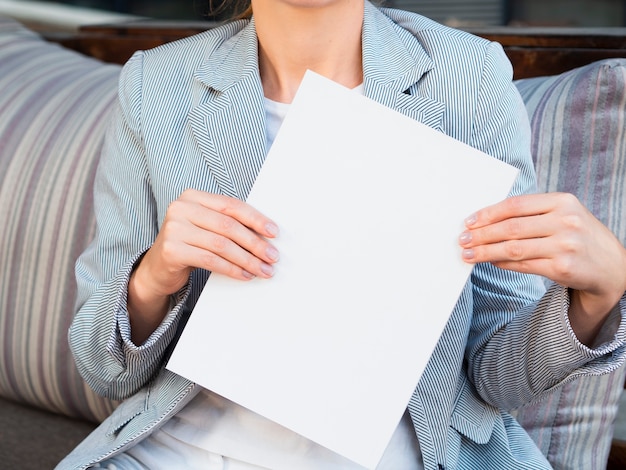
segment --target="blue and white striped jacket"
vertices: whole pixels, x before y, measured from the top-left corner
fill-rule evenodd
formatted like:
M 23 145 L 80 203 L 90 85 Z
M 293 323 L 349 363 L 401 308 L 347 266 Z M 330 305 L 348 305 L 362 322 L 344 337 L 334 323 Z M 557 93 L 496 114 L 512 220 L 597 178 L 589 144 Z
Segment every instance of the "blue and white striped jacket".
M 259 77 L 255 23 L 242 20 L 149 51 L 136 53 L 126 65 L 120 78 L 119 105 L 107 136 L 95 184 L 98 229 L 94 241 L 76 265 L 79 286 L 78 311 L 68 336 L 79 370 L 93 389 L 102 394 L 124 402 L 57 467 L 61 469 L 83 468 L 123 450 L 162 425 L 197 393 L 199 387 L 162 367 L 209 274 L 195 270 L 187 287 L 174 299 L 171 311 L 145 344 L 139 347 L 131 343 L 126 308 L 126 286 L 134 263 L 153 242 L 170 203 L 188 187 L 245 198 L 266 155 L 263 92 Z M 408 406 L 427 469 L 510 468 L 549 468 L 549 464 L 506 411 L 582 374 L 609 372 L 623 360 L 625 331 L 622 325 L 615 339 L 591 351 L 576 340 L 567 322 L 567 290 L 555 285 L 544 294 L 543 282 L 534 277 L 500 270 L 490 265 L 476 265 Z M 534 191 L 534 176 L 529 148 L 529 130 L 525 108 L 511 80 L 511 66 L 499 45 L 444 26 L 412 13 L 378 9 L 366 2 L 363 30 L 364 93 L 368 97 L 520 168 L 520 175 L 512 194 Z

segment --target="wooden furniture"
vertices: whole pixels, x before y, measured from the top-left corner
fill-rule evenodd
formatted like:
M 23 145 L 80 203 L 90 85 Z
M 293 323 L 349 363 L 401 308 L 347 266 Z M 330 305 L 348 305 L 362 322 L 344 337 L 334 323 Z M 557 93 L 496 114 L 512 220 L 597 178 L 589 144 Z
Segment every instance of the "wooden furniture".
M 513 64 L 516 79 L 546 75 L 552 75 L 605 58 L 616 57 L 626 57 L 626 28 L 579 28 L 492 27 L 468 29 L 470 32 L 501 43 Z M 137 49 L 147 49 L 215 27 L 218 23 L 210 22 L 185 22 L 140 21 L 135 22 L 107 25 L 82 27 L 76 34 L 56 33 L 44 34 L 46 38 L 93 57 L 112 63 L 124 63 Z

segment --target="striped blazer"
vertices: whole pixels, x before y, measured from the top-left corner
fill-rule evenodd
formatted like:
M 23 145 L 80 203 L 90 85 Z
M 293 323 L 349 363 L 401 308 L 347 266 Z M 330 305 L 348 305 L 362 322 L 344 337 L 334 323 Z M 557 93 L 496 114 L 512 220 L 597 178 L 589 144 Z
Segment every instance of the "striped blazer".
M 195 269 L 186 288 L 173 297 L 171 311 L 145 344 L 139 347 L 132 343 L 126 309 L 126 288 L 132 267 L 154 240 L 171 201 L 189 187 L 245 199 L 267 152 L 262 84 L 259 77 L 254 19 L 238 21 L 149 51 L 137 52 L 124 67 L 119 84 L 119 104 L 107 135 L 95 185 L 97 234 L 75 267 L 79 286 L 77 313 L 69 332 L 69 342 L 80 372 L 95 391 L 123 402 L 100 426 L 57 466 L 61 469 L 83 468 L 120 452 L 162 425 L 197 393 L 199 387 L 163 368 L 209 274 Z M 624 327 L 609 341 L 592 350 L 577 342 L 567 322 L 568 291 L 554 284 L 547 291 L 539 278 L 501 270 L 487 264 L 475 266 L 408 406 L 427 469 L 508 468 L 550 468 L 548 463 L 520 426 L 504 411 L 536 398 L 580 374 L 600 374 L 614 369 L 624 358 Z M 364 95 L 521 169 L 512 194 L 535 191 L 526 110 L 512 82 L 512 67 L 498 44 L 443 26 L 413 13 L 377 8 L 366 2 L 363 37 Z

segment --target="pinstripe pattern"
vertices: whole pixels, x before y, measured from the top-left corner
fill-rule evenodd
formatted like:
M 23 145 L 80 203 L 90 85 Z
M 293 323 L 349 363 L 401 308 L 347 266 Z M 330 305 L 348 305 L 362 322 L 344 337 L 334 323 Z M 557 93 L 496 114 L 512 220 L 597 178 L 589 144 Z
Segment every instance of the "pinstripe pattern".
M 0 155 L 0 351 L 0 395 L 72 416 L 98 421 L 109 415 L 114 404 L 95 395 L 84 383 L 73 364 L 67 343 L 67 331 L 74 313 L 75 282 L 73 273 L 75 260 L 93 237 L 93 227 L 91 188 L 108 114 L 113 104 L 120 67 L 106 65 L 46 42 L 12 20 L 0 19 Z
M 558 76 L 522 80 L 517 83 L 530 115 L 533 135 L 532 152 L 536 163 L 539 189 L 547 191 L 563 191 L 576 194 L 582 202 L 626 244 L 626 206 L 625 202 L 626 160 L 626 136 L 624 119 L 626 108 L 626 59 L 610 59 L 591 64 Z M 619 398 L 622 392 L 626 368 L 622 367 L 616 372 L 598 377 L 583 377 L 566 385 L 544 400 L 517 410 L 516 416 L 557 469 L 602 469 L 606 465 Z
M 58 467 L 81 468 L 120 449 L 147 433 L 196 393 L 193 384 L 160 369 L 170 342 L 185 321 L 208 274 L 196 269 L 187 288 L 157 331 L 139 348 L 130 343 L 125 303 L 126 284 L 133 263 L 155 237 L 169 203 L 187 186 L 245 197 L 265 155 L 263 96 L 258 74 L 254 20 L 250 23 L 239 22 L 132 57 L 120 79 L 120 103 L 105 146 L 96 182 L 98 227 L 95 242 L 77 263 L 80 309 L 70 330 L 70 341 L 80 372 L 97 391 L 116 399 L 132 396 Z M 575 341 L 565 319 L 566 290 L 555 285 L 542 302 L 536 302 L 545 290 L 540 279 L 477 265 L 449 321 L 408 407 L 422 448 L 425 468 L 550 468 L 548 463 L 519 425 L 495 407 L 512 408 L 563 381 L 582 374 L 609 371 L 615 364 L 609 353 L 621 358 L 624 332 L 601 351 L 589 350 Z M 499 46 L 408 13 L 386 10 L 382 14 L 367 2 L 363 33 L 364 91 L 367 96 L 521 168 L 513 194 L 534 190 L 534 174 L 529 152 L 529 129 L 524 106 L 511 80 L 511 66 Z

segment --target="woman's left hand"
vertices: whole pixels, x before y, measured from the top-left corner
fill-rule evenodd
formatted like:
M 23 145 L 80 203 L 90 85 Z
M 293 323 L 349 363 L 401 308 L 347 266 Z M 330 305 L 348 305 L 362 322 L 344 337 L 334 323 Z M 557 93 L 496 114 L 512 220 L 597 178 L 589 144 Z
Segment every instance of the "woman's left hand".
M 469 263 L 490 262 L 501 268 L 521 272 L 541 275 L 571 289 L 569 314 L 572 327 L 581 342 L 588 345 L 592 342 L 605 319 L 626 290 L 626 250 L 610 230 L 590 213 L 574 195 L 565 193 L 546 193 L 511 197 L 497 204 L 484 208 L 466 219 L 466 229 L 459 238 L 463 259 Z

